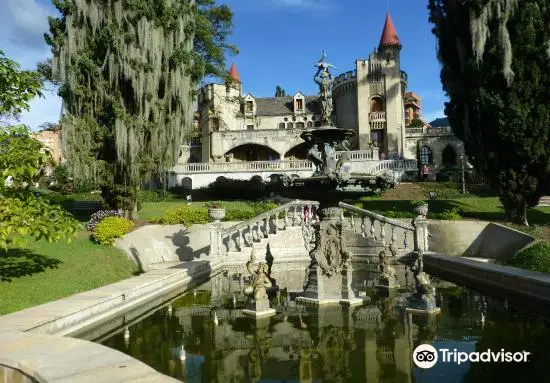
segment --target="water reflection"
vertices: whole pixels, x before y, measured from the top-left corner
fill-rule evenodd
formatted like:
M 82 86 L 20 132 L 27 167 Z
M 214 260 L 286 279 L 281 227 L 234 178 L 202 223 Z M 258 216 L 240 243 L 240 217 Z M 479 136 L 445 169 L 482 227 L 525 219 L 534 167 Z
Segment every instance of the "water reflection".
M 139 322 L 122 329 L 117 333 L 99 341 L 143 361 L 159 371 L 186 382 L 366 382 L 371 383 L 394 382 L 461 382 L 470 383 L 494 381 L 509 382 L 550 382 L 550 355 L 546 349 L 550 343 L 548 323 L 544 318 L 519 310 L 511 305 L 505 306 L 503 301 L 486 297 L 467 289 L 436 281 L 438 305 L 443 309 L 440 316 L 417 316 L 405 312 L 406 291 L 387 297 L 372 296 L 371 304 L 353 308 L 337 306 L 320 309 L 297 305 L 292 295 L 284 291 L 272 299 L 277 311 L 277 316 L 258 321 L 241 315 L 246 301 L 243 295 L 216 288 L 221 282 L 210 282 Z M 438 364 L 429 370 L 418 369 L 412 361 L 412 350 L 422 343 L 430 343 L 435 347 L 468 352 L 492 350 L 527 351 L 532 353 L 531 361 L 525 364 L 511 363 Z

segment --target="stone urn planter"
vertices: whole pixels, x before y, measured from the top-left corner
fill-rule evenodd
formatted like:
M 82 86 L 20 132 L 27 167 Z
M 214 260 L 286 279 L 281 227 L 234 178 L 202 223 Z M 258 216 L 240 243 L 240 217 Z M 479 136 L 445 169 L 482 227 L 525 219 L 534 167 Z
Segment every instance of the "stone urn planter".
M 220 207 L 209 207 L 208 210 L 208 214 L 210 219 L 215 222 L 218 223 L 223 219 L 225 218 L 225 209 Z
M 420 204 L 416 206 L 415 205 L 414 211 L 417 215 L 421 215 L 422 217 L 426 218 L 428 213 L 428 204 L 426 203 L 422 204 Z

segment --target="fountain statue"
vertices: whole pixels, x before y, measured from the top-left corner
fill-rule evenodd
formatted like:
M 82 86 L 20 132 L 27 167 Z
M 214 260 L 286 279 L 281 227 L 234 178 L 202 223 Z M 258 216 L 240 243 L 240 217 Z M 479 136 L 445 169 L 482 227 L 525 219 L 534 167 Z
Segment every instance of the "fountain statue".
M 319 100 L 321 105 L 322 115 L 321 121 L 323 125 L 328 126 L 332 125 L 332 116 L 333 108 L 332 97 L 333 77 L 328 68 L 335 68 L 326 61 L 327 56 L 325 51 L 323 51 L 322 57 L 315 66 L 318 68 L 317 72 L 314 77 L 314 81 L 318 84 L 320 89 L 319 96 L 320 96 Z
M 397 281 L 396 270 L 392 265 L 391 258 L 387 256 L 386 250 L 382 250 L 379 254 L 379 268 L 381 273 L 378 279 L 378 283 L 375 287 L 378 289 L 382 289 L 389 290 L 399 288 L 399 285 Z
M 244 293 L 249 297 L 247 307 L 243 312 L 243 314 L 251 316 L 260 317 L 270 316 L 275 314 L 275 310 L 270 308 L 270 304 L 267 293 L 267 289 L 272 287 L 272 284 L 268 274 L 269 274 L 268 265 L 264 262 L 260 262 L 256 270 L 252 269 L 256 261 L 256 249 L 252 248 L 251 255 L 249 260 L 246 264 L 246 267 L 251 277 L 250 285 L 244 289 Z
M 408 311 L 432 314 L 436 314 L 440 312 L 440 308 L 436 307 L 436 301 L 433 287 L 431 285 L 430 278 L 423 270 L 424 266 L 423 261 L 423 250 L 419 248 L 417 256 L 411 269 L 414 275 L 416 292 L 409 298 L 409 304 Z

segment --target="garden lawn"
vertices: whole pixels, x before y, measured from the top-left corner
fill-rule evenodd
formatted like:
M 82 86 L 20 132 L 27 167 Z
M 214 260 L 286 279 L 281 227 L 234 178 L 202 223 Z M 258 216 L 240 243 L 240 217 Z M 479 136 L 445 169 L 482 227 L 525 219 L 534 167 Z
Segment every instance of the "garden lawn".
M 162 217 L 166 210 L 173 209 L 183 206 L 188 206 L 185 201 L 180 200 L 180 201 L 147 202 L 142 203 L 142 207 L 138 214 L 139 221 L 146 221 L 154 217 Z M 245 209 L 250 208 L 252 202 L 244 201 L 219 201 L 224 208 L 229 209 Z M 190 205 L 197 207 L 203 206 L 209 202 L 194 202 Z
M 44 241 L 30 242 L 26 250 L 10 250 L 7 254 L 0 250 L 0 315 L 16 311 L 79 293 L 132 277 L 138 273 L 138 266 L 126 256 L 122 251 L 110 246 L 103 246 L 93 243 L 89 238 L 89 232 L 81 232 L 72 243 L 60 242 L 51 244 Z

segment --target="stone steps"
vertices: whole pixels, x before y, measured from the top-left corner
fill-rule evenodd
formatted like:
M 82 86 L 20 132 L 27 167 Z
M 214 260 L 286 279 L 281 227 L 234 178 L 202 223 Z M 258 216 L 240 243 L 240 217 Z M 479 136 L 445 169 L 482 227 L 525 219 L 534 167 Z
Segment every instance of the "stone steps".
M 539 201 L 538 207 L 539 206 L 541 206 L 550 207 L 550 196 L 542 196 Z

